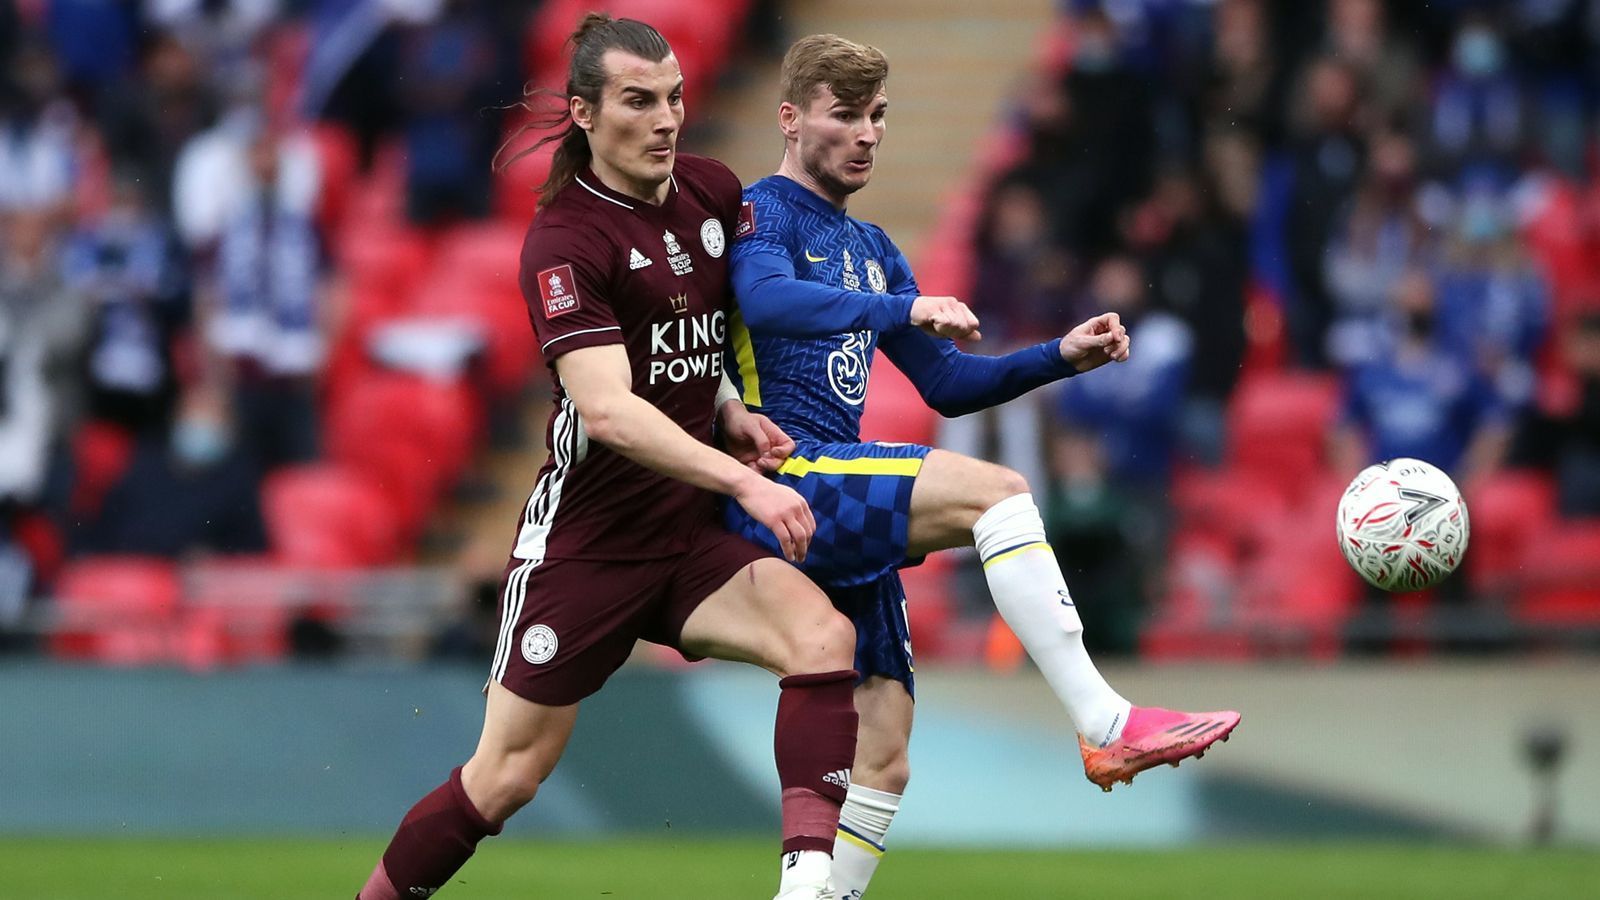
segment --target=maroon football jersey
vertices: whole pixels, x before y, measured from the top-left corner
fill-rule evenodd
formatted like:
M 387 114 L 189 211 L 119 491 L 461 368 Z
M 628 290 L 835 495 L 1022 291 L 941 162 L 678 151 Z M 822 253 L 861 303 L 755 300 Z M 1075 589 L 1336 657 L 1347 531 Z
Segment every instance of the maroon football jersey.
M 555 408 L 546 433 L 550 453 L 525 508 L 513 556 L 524 559 L 643 559 L 683 552 L 693 523 L 716 515 L 712 494 L 645 468 L 586 438 L 583 423 L 555 373 L 555 360 L 574 349 L 623 343 L 631 364 L 634 392 L 669 416 L 692 437 L 710 443 L 731 299 L 726 248 L 741 206 L 739 179 L 724 165 L 708 158 L 678 155 L 665 202 L 659 207 L 610 190 L 588 169 L 536 216 L 526 237 L 521 257 L 520 285 L 554 383 Z

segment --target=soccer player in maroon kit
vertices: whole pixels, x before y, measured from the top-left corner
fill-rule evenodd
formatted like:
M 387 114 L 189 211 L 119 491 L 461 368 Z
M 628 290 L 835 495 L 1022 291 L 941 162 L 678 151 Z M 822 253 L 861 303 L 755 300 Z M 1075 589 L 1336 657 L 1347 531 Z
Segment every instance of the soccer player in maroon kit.
M 774 749 L 782 788 L 783 850 L 782 900 L 829 900 L 830 855 L 855 749 L 854 628 L 797 568 L 722 530 L 714 494 L 726 494 L 774 532 L 789 559 L 802 560 L 815 525 L 804 499 L 755 470 L 776 467 L 791 442 L 764 417 L 747 412 L 720 375 L 730 291 L 726 260 L 729 240 L 740 226 L 741 186 L 731 171 L 713 160 L 675 154 L 683 116 L 680 68 L 665 40 L 649 25 L 590 13 L 572 37 L 566 126 L 523 251 L 520 278 L 534 327 L 554 376 L 556 405 L 547 434 L 550 454 L 523 513 L 501 597 L 502 624 L 491 671 L 482 737 L 472 757 L 408 812 L 357 900 L 392 900 L 433 895 L 510 816 L 533 798 L 569 740 L 581 700 L 598 690 L 641 638 L 673 647 L 690 656 L 753 662 L 781 676 Z M 709 446 L 718 413 L 726 442 L 738 460 Z

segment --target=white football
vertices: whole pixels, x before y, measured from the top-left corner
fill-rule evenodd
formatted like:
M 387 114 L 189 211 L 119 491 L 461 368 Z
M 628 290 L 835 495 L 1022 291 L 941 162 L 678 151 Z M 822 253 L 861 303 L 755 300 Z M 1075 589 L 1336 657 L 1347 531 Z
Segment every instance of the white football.
M 1388 591 L 1410 591 L 1423 589 L 1438 583 L 1458 567 L 1467 548 L 1470 528 L 1466 506 L 1454 482 L 1441 470 L 1424 460 L 1397 458 L 1362 469 L 1346 489 L 1339 504 L 1336 524 L 1339 547 L 1348 563 L 1370 584 Z

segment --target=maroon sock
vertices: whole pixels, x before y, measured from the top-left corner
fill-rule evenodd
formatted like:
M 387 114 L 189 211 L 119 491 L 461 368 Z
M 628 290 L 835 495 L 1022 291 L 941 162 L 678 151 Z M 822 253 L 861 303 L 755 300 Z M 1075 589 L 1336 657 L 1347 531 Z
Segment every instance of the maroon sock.
M 468 798 L 461 780 L 461 767 L 456 767 L 446 782 L 421 799 L 406 815 L 367 883 L 358 896 L 358 900 L 388 900 L 430 896 L 447 882 L 469 859 L 482 838 L 500 833 L 502 827 L 485 820 Z
M 781 689 L 775 731 L 775 755 L 782 791 L 783 851 L 820 850 L 831 855 L 842 805 L 846 796 L 856 748 L 858 717 L 852 701 L 857 673 L 851 669 L 831 672 L 790 676 L 779 681 Z

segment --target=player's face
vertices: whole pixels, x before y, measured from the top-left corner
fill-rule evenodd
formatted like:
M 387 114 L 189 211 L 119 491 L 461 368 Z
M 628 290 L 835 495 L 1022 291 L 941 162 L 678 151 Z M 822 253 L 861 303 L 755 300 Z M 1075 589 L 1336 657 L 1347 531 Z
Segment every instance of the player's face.
M 886 125 L 887 98 L 881 90 L 864 102 L 849 104 L 837 98 L 829 86 L 823 85 L 802 112 L 798 109 L 792 113 L 798 158 L 803 169 L 826 194 L 838 202 L 866 186 L 872 174 L 876 152 L 884 137 Z
M 674 163 L 676 146 L 684 118 L 682 99 L 683 81 L 677 60 L 672 54 L 655 63 L 618 50 L 609 50 L 601 60 L 608 74 L 598 107 L 591 106 L 578 97 L 571 100 L 574 121 L 587 131 L 596 174 L 614 189 L 655 203 L 663 199 Z

